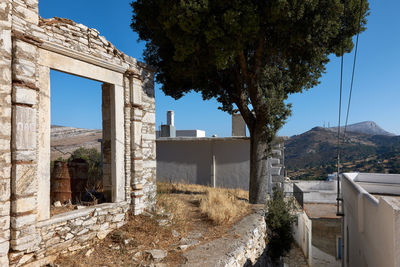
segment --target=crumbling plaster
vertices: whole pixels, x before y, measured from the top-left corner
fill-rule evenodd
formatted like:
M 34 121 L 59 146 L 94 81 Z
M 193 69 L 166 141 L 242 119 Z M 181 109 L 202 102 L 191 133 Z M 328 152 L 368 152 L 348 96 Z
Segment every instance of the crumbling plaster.
M 33 264 L 40 265 L 52 261 L 57 254 L 84 248 L 92 238 L 104 238 L 108 232 L 124 224 L 129 210 L 135 215 L 154 205 L 156 187 L 155 182 L 155 124 L 154 71 L 149 67 L 122 53 L 95 30 L 67 19 L 56 18 L 50 19 L 41 19 L 38 14 L 38 0 L 1 0 L 0 5 L 0 154 L 0 266 L 17 266 L 25 264 Z M 56 70 L 100 81 L 111 88 L 113 105 L 111 106 L 112 176 L 113 203 L 104 204 L 59 215 L 49 218 L 50 188 L 49 166 L 50 116 L 50 85 L 49 72 L 51 68 Z

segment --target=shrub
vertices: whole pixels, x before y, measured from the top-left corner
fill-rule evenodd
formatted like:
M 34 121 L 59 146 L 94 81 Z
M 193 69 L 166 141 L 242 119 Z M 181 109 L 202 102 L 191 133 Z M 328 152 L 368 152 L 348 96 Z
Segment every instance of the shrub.
M 282 256 L 283 256 L 289 251 L 294 240 L 292 230 L 292 224 L 294 220 L 294 215 L 292 215 L 293 205 L 293 201 L 286 201 L 281 190 L 275 187 L 273 190 L 273 194 L 272 199 L 267 202 L 266 210 L 266 216 L 265 218 L 267 227 L 267 231 L 268 253 L 272 261 L 275 262 Z
M 71 157 L 67 160 L 70 161 L 76 158 L 81 158 L 85 160 L 88 164 L 88 187 L 87 189 L 91 191 L 98 191 L 102 189 L 102 175 L 101 158 L 101 154 L 94 148 L 89 148 L 91 149 L 80 147 L 72 153 Z

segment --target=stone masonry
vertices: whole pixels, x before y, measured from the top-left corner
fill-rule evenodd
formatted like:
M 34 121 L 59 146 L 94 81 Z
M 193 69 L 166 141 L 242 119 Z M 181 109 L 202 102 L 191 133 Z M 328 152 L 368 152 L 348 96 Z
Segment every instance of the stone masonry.
M 58 254 L 83 248 L 94 238 L 103 239 L 111 230 L 124 225 L 129 210 L 134 214 L 139 214 L 145 209 L 151 209 L 155 203 L 156 185 L 154 70 L 148 66 L 122 53 L 95 30 L 67 19 L 56 18 L 50 19 L 41 19 L 38 14 L 38 0 L 0 0 L 0 204 L 0 266 L 42 265 L 52 261 Z M 107 108 L 103 108 L 103 128 L 106 138 L 106 186 L 111 203 L 102 204 L 50 217 L 50 77 L 50 68 L 103 82 L 103 104 L 108 103 Z

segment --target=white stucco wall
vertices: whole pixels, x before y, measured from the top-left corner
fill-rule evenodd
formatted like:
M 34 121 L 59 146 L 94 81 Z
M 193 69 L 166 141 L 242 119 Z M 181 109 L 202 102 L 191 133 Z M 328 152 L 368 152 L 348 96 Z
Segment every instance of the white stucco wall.
M 249 140 L 246 138 L 179 138 L 175 139 L 157 139 L 157 180 L 169 182 L 169 181 L 190 183 L 197 184 L 233 188 L 239 188 L 248 189 L 249 183 L 249 157 L 250 153 L 249 146 Z
M 297 221 L 298 222 L 293 224 L 293 236 L 295 240 L 295 241 L 299 246 L 304 254 L 306 259 L 309 266 L 312 266 L 312 257 L 313 253 L 312 242 L 312 222 L 307 215 L 305 211 L 304 212 L 303 210 L 296 213 Z
M 386 176 L 384 180 L 378 180 L 384 176 L 380 175 L 376 176 L 363 174 L 359 177 L 359 173 L 342 174 L 342 188 L 344 219 L 344 232 L 345 236 L 344 241 L 344 266 L 386 266 L 391 267 L 400 266 L 400 200 L 390 196 L 381 196 L 377 198 L 373 196 L 360 185 L 367 179 L 369 183 L 375 183 L 377 187 L 368 187 L 376 193 L 386 182 L 390 182 L 391 186 L 391 191 L 399 189 L 400 175 L 393 176 Z

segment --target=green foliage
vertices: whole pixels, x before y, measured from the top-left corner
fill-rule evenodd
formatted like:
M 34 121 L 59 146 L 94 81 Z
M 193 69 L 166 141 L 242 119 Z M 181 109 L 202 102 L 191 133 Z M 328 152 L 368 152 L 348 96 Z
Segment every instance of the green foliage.
M 293 207 L 293 201 L 286 201 L 281 190 L 275 187 L 273 190 L 273 194 L 272 199 L 267 202 L 266 213 L 266 218 L 268 245 L 268 253 L 273 261 L 275 261 L 285 254 L 290 251 L 292 243 L 294 242 L 292 230 L 292 224 L 294 221 L 294 215 L 292 215 Z
M 133 10 L 132 29 L 138 33 L 140 39 L 146 41 L 145 61 L 155 67 L 157 72 L 157 81 L 162 84 L 162 90 L 168 95 L 178 99 L 191 90 L 201 92 L 204 99 L 216 98 L 222 105 L 221 110 L 232 112 L 235 104 L 239 109 L 251 132 L 255 129 L 256 120 L 260 122 L 266 130 L 274 135 L 290 113 L 290 105 L 284 102 L 289 95 L 317 85 L 331 54 L 341 55 L 345 52 L 350 52 L 353 47 L 352 37 L 359 31 L 359 16 L 361 12 L 361 32 L 365 29 L 368 2 L 364 1 L 360 7 L 360 0 L 321 1 L 317 0 L 303 1 L 284 0 L 260 1 L 238 0 L 185 0 L 137 0 L 131 4 Z M 268 142 L 273 137 L 268 133 Z
M 221 104 L 220 109 L 227 112 L 232 113 L 238 109 L 249 129 L 251 141 L 250 184 L 250 203 L 262 203 L 265 198 L 266 180 L 263 164 L 271 150 L 271 145 L 277 132 L 283 125 L 291 112 L 291 104 L 286 101 L 290 94 L 301 92 L 317 85 L 331 54 L 341 55 L 352 50 L 353 46 L 352 37 L 360 31 L 365 30 L 366 18 L 369 7 L 368 0 L 340 0 L 330 1 L 310 0 L 306 1 L 286 0 L 253 1 L 249 0 L 138 0 L 131 3 L 133 10 L 131 28 L 138 33 L 140 40 L 147 41 L 144 56 L 146 62 L 156 68 L 156 79 L 162 86 L 164 93 L 176 99 L 191 91 L 201 92 L 204 100 L 214 98 Z

